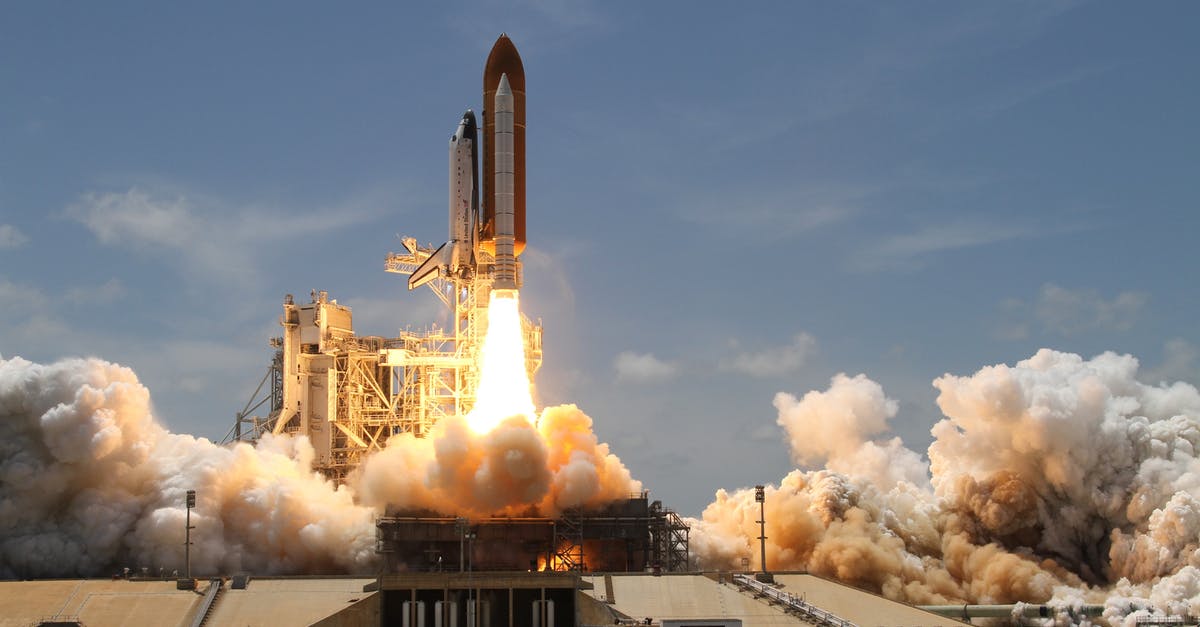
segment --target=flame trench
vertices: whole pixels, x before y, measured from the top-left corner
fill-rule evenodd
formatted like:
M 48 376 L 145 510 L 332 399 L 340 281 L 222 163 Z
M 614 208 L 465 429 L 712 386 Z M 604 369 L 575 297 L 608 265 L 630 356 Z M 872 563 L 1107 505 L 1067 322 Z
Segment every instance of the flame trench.
M 525 365 L 525 348 L 519 309 L 519 298 L 517 290 L 496 290 L 491 293 L 488 311 L 488 326 L 480 357 L 480 381 L 474 406 L 467 416 L 467 422 L 474 433 L 483 434 L 490 432 L 505 419 L 515 416 L 523 416 L 532 424 L 536 417 L 531 391 L 531 385 Z

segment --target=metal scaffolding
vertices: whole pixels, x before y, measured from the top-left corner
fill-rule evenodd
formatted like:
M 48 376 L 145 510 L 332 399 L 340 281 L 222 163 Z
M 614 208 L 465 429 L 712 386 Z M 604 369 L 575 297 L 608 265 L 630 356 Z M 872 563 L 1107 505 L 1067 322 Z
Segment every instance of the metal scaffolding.
M 328 298 L 327 292 L 313 292 L 310 304 L 297 305 L 290 294 L 285 298 L 280 323 L 285 333 L 270 342 L 276 350 L 269 370 L 244 408 L 224 441 L 255 441 L 265 432 L 307 435 L 315 449 L 314 467 L 338 482 L 371 451 L 382 449 L 393 434 L 409 433 L 422 438 L 445 417 L 466 415 L 474 405 L 479 379 L 478 353 L 487 331 L 487 311 L 491 288 L 490 272 L 481 272 L 467 276 L 440 277 L 426 283 L 453 315 L 452 328 L 433 326 L 423 330 L 407 330 L 394 338 L 355 336 L 350 309 Z M 390 253 L 384 265 L 388 272 L 410 275 L 434 250 L 418 246 L 411 237 L 403 240 L 407 253 Z M 531 382 L 542 361 L 542 326 L 521 315 L 526 352 L 526 366 Z M 486 253 L 481 253 L 483 267 L 492 262 Z M 265 417 L 254 413 L 269 407 Z

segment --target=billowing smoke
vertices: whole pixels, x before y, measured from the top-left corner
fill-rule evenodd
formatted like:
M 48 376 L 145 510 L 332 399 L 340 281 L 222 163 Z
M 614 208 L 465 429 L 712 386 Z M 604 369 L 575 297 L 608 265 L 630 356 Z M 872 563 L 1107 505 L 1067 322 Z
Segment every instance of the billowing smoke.
M 773 569 L 803 569 L 881 592 L 892 598 L 914 603 L 1105 603 L 1111 620 L 1161 612 L 1200 614 L 1200 394 L 1189 383 L 1149 386 L 1137 381 L 1137 359 L 1108 352 L 1092 359 L 1045 349 L 1014 366 L 987 366 L 969 377 L 946 375 L 934 381 L 943 418 L 934 426 L 928 475 L 919 456 L 896 439 L 878 440 L 897 408 L 877 384 L 863 376 L 835 376 L 827 392 L 811 392 L 800 399 L 782 393 L 774 400 L 795 461 L 814 470 L 794 470 L 766 492 L 768 566 Z M 736 568 L 743 557 L 757 556 L 758 508 L 751 490 L 719 491 L 693 529 L 692 550 L 707 567 Z
M 836 375 L 827 390 L 775 397 L 779 420 L 799 466 L 765 492 L 769 568 L 806 570 L 914 603 L 1103 603 L 1114 622 L 1152 613 L 1200 613 L 1200 391 L 1185 383 L 1150 385 L 1138 382 L 1135 358 L 1109 353 L 1090 359 L 1044 349 L 1016 366 L 988 366 L 969 376 L 946 375 L 934 381 L 943 417 L 934 427 L 928 462 L 887 434 L 898 405 L 867 377 Z M 557 514 L 567 507 L 596 507 L 641 489 L 625 467 L 592 432 L 590 419 L 575 406 L 548 407 L 535 425 L 517 416 L 480 435 L 462 419 L 444 419 L 427 438 L 395 437 L 338 487 L 311 471 L 312 450 L 304 438 L 266 437 L 256 445 L 218 446 L 204 439 L 170 433 L 154 420 L 147 391 L 129 369 L 91 358 L 41 365 L 17 358 L 0 360 L 0 577 L 97 576 L 127 565 L 181 569 L 184 491 L 196 488 L 194 571 L 201 573 L 248 571 L 258 573 L 370 572 L 375 568 L 374 517 L 389 509 L 427 509 L 448 515 Z M 739 568 L 742 558 L 756 556 L 758 506 L 750 490 L 721 491 L 693 526 L 691 549 L 704 568 Z
M 485 435 L 474 434 L 463 417 L 440 420 L 428 438 L 420 439 L 405 435 L 392 439 L 384 450 L 370 457 L 350 478 L 349 483 L 358 487 L 363 502 L 380 509 L 390 506 L 417 508 L 479 516 L 494 513 L 520 515 L 534 511 L 543 516 L 556 516 L 565 509 L 578 506 L 594 507 L 613 502 L 641 489 L 641 485 L 593 433 L 591 419 L 572 404 L 544 409 L 536 427 L 520 415 L 510 418 Z
M 153 418 L 149 394 L 130 369 L 95 359 L 73 359 L 42 366 L 19 358 L 0 359 L 0 577 L 105 576 L 125 566 L 182 571 L 184 563 L 185 490 L 196 489 L 198 505 L 192 512 L 194 573 L 367 573 L 376 569 L 374 520 L 388 508 L 424 508 L 450 515 L 534 511 L 548 516 L 568 506 L 605 504 L 641 487 L 591 431 L 591 420 L 574 406 L 548 408 L 535 428 L 522 417 L 511 418 L 485 435 L 474 434 L 461 419 L 444 420 L 426 440 L 404 435 L 392 439 L 387 449 L 372 457 L 340 488 L 311 470 L 313 451 L 306 438 L 264 437 L 255 447 L 242 443 L 227 448 L 190 436 L 170 433 Z
M 256 449 L 244 444 L 226 448 L 194 437 L 169 433 L 152 418 L 149 395 L 131 370 L 98 360 L 70 359 L 46 366 L 18 359 L 0 360 L 0 577 L 94 576 L 127 565 L 183 571 L 184 493 L 196 488 L 199 500 L 193 514 L 193 570 L 201 573 L 224 572 L 363 571 L 373 562 L 373 520 L 370 508 L 355 505 L 348 490 L 337 489 L 309 470 L 312 452 L 306 441 L 267 437 Z

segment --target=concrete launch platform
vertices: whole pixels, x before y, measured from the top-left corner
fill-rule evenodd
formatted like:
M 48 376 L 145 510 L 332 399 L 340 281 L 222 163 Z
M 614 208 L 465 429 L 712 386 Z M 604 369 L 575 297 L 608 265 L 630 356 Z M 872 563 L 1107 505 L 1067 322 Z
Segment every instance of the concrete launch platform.
M 432 627 L 439 611 L 447 621 L 453 614 L 463 626 L 476 607 L 491 627 L 533 624 L 535 612 L 542 612 L 542 625 L 550 614 L 558 627 L 639 624 L 686 627 L 696 625 L 784 626 L 816 624 L 795 610 L 737 584 L 729 573 L 685 573 L 654 575 L 646 573 L 560 573 L 493 572 L 487 573 L 419 573 L 384 575 L 377 578 L 349 577 L 304 577 L 252 578 L 239 590 L 227 579 L 208 607 L 204 603 L 209 582 L 201 579 L 196 591 L 177 590 L 175 581 L 101 580 L 0 581 L 0 627 L 52 624 L 99 627 L 130 624 L 194 626 L 207 609 L 204 626 L 243 626 L 247 625 L 345 627 L 410 624 Z M 777 587 L 849 625 L 946 626 L 964 624 L 813 575 L 776 573 Z

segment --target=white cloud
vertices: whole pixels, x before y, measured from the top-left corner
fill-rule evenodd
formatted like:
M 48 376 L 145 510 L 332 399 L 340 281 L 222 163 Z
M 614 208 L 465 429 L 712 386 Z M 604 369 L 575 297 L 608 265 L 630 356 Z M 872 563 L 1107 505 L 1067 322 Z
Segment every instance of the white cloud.
M 79 286 L 68 289 L 64 297 L 67 302 L 77 305 L 100 304 L 111 304 L 126 295 L 126 288 L 119 279 L 113 278 L 102 284 L 94 286 Z
M 40 347 L 61 342 L 68 333 L 68 327 L 59 319 L 50 299 L 45 293 L 35 286 L 12 282 L 0 275 L 0 347 L 5 348 L 3 353 L 10 356 L 25 354 Z
M 816 350 L 817 342 L 811 335 L 802 332 L 794 336 L 789 344 L 770 347 L 756 352 L 741 352 L 721 364 L 724 369 L 737 371 L 756 377 L 769 377 L 794 372 L 804 365 Z
M 81 201 L 68 210 L 68 215 L 84 224 L 102 243 L 112 245 L 144 245 L 173 247 L 182 247 L 199 234 L 200 228 L 199 220 L 192 217 L 189 205 L 181 195 L 173 199 L 151 199 L 148 193 L 135 187 L 124 193 L 88 193 L 83 195 Z
M 301 236 L 329 231 L 364 221 L 373 213 L 361 206 L 328 207 L 309 211 L 285 211 L 256 205 L 232 206 L 217 199 L 173 191 L 148 190 L 135 186 L 124 192 L 88 192 L 65 213 L 89 229 L 101 243 L 116 247 L 128 247 L 180 261 L 192 276 L 207 276 L 226 281 L 245 281 L 253 277 L 256 268 L 251 256 L 266 243 L 290 240 Z
M 644 383 L 669 379 L 678 373 L 678 366 L 673 363 L 662 361 L 650 353 L 637 353 L 630 351 L 624 351 L 618 355 L 614 361 L 614 367 L 620 380 Z
M 1192 343 L 1182 338 L 1173 338 L 1165 343 L 1163 350 L 1163 360 L 1159 365 L 1146 371 L 1141 378 L 1150 384 L 1169 383 L 1183 381 L 1200 385 L 1200 350 Z
M 897 267 L 919 265 L 925 257 L 940 252 L 981 246 L 1010 240 L 1027 238 L 1045 234 L 1034 229 L 1017 226 L 1004 226 L 981 224 L 933 224 L 912 233 L 896 234 L 859 252 L 854 261 L 854 268 L 865 271 L 885 270 Z
M 846 185 L 815 184 L 732 188 L 718 195 L 707 193 L 690 198 L 686 202 L 670 205 L 670 210 L 683 220 L 705 226 L 716 227 L 725 232 L 751 230 L 773 238 L 793 236 L 822 228 L 851 219 L 859 212 L 858 205 L 872 190 Z M 663 192 L 677 198 L 677 192 L 672 188 Z
M 1020 299 L 1006 299 L 999 304 L 999 321 L 993 330 L 993 336 L 1002 340 L 1028 340 L 1035 328 L 1044 332 L 1067 336 L 1094 331 L 1125 331 L 1132 327 L 1148 300 L 1146 293 L 1123 290 L 1108 300 L 1095 290 L 1085 288 L 1071 289 L 1048 283 L 1041 287 L 1036 298 L 1031 302 Z
M 48 300 L 44 294 L 36 287 L 12 282 L 0 276 L 0 302 L 4 303 L 4 307 L 0 307 L 0 312 L 13 313 L 34 311 L 42 309 L 46 304 Z
M 1147 295 L 1139 292 L 1122 292 L 1107 301 L 1094 290 L 1086 289 L 1070 289 L 1047 283 L 1041 288 L 1034 310 L 1036 318 L 1048 330 L 1066 335 L 1095 330 L 1126 330 L 1131 327 L 1147 300 Z
M 28 237 L 14 226 L 6 224 L 0 224 L 0 250 L 11 249 L 18 248 L 28 242 Z

